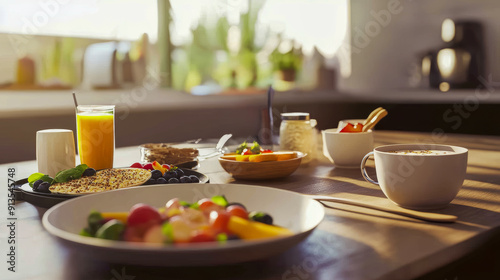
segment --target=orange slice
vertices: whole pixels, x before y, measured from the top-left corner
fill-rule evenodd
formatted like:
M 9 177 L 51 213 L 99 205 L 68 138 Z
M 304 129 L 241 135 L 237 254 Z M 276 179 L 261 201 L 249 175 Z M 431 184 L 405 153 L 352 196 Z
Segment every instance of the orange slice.
M 236 157 L 236 161 L 249 161 L 249 159 L 250 155 L 237 155 Z
M 278 157 L 278 159 L 276 160 L 280 161 L 292 159 L 297 157 L 296 153 L 291 152 L 289 153 L 275 153 Z
M 220 157 L 220 158 L 228 160 L 236 160 L 237 155 L 224 155 Z
M 264 153 L 266 154 L 250 155 L 249 160 L 251 162 L 257 162 L 272 161 L 276 161 L 278 160 L 278 156 L 276 154 L 272 153 Z

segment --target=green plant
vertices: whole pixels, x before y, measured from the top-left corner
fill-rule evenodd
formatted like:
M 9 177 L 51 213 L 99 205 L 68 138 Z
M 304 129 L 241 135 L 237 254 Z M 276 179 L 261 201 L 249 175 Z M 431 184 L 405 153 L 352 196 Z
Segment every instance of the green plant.
M 300 69 L 302 64 L 302 53 L 300 49 L 293 47 L 287 52 L 283 53 L 279 51 L 278 46 L 270 55 L 269 59 L 273 66 L 273 70 L 277 71 L 292 70 L 296 71 Z

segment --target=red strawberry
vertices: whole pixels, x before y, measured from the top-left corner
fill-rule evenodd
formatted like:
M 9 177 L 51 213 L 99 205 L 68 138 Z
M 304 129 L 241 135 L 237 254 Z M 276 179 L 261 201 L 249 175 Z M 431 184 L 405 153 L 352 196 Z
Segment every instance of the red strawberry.
M 143 168 L 143 165 L 141 163 L 137 162 L 135 163 L 134 163 L 129 167 L 134 168 Z
M 144 165 L 143 168 L 143 169 L 152 170 L 154 169 L 152 163 L 148 163 Z

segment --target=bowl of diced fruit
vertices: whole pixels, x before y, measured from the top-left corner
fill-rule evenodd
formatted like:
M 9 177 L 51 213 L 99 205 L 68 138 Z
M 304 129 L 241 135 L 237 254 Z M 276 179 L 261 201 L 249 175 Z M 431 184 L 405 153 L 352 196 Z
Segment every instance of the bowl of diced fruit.
M 155 266 L 183 266 L 227 264 L 264 258 L 282 252 L 303 240 L 317 227 L 324 217 L 324 210 L 322 205 L 311 198 L 295 192 L 258 186 L 231 184 L 168 184 L 126 188 L 77 198 L 61 203 L 50 209 L 43 215 L 43 224 L 47 231 L 59 239 L 69 249 L 92 258 L 115 263 Z
M 272 151 L 267 149 L 263 149 L 256 141 L 251 144 L 244 142 L 236 149 L 234 153 L 225 154 L 219 157 L 219 162 L 225 171 L 229 173 L 236 179 L 253 180 L 260 180 L 282 178 L 290 175 L 295 172 L 300 165 L 301 161 L 305 154 L 297 151 Z

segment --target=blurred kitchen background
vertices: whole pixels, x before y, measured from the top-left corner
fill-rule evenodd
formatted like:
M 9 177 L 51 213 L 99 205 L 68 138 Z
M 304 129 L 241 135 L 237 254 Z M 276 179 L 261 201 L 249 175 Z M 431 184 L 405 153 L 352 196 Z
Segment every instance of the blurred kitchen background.
M 390 113 L 376 129 L 474 134 L 500 135 L 492 120 L 499 118 L 500 98 L 500 45 L 500 3 L 493 0 L 423 0 L 419 1 L 401 0 L 124 0 L 0 0 L 0 150 L 2 162 L 35 159 L 35 131 L 48 128 L 76 128 L 71 92 L 76 91 L 80 104 L 116 104 L 116 147 L 136 145 L 148 142 L 171 142 L 197 138 L 215 138 L 229 132 L 238 137 L 260 137 L 268 122 L 266 117 L 267 89 L 271 84 L 276 91 L 273 108 L 275 122 L 272 131 L 277 134 L 281 112 L 305 111 L 318 121 L 318 129 L 335 128 L 339 120 L 366 117 L 375 107 L 384 106 Z

